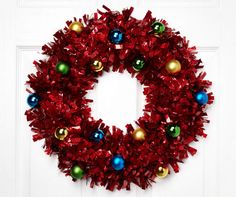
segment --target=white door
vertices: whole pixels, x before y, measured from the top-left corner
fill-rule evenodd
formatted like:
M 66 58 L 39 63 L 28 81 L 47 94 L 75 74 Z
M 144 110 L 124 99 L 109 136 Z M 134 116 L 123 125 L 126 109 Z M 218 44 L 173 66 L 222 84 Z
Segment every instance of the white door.
M 97 0 L 1 0 L 0 5 L 0 80 L 1 84 L 0 113 L 0 197 L 73 197 L 77 196 L 90 197 L 121 196 L 174 197 L 236 197 L 235 179 L 236 175 L 236 156 L 235 152 L 236 146 L 235 109 L 236 59 L 235 51 L 236 41 L 236 28 L 234 18 L 236 18 L 236 2 L 231 0 L 123 0 L 101 1 Z M 41 57 L 39 52 L 42 45 L 52 40 L 52 35 L 59 29 L 64 27 L 66 20 L 71 20 L 74 16 L 78 18 L 85 14 L 93 13 L 97 8 L 102 9 L 103 4 L 114 10 L 121 10 L 132 5 L 135 9 L 133 15 L 138 18 L 143 18 L 147 10 L 151 10 L 156 17 L 166 19 L 170 25 L 178 30 L 190 40 L 191 45 L 197 45 L 200 55 L 205 65 L 205 69 L 208 73 L 207 78 L 213 82 L 212 90 L 215 96 L 215 102 L 208 110 L 211 123 L 205 127 L 209 138 L 193 145 L 199 150 L 195 157 L 190 157 L 181 167 L 180 173 L 174 174 L 163 180 L 159 181 L 150 188 L 144 191 L 133 185 L 130 191 L 117 191 L 112 193 L 100 187 L 90 188 L 85 181 L 73 183 L 70 178 L 59 172 L 56 158 L 51 158 L 44 154 L 42 147 L 42 142 L 32 143 L 32 135 L 23 111 L 27 110 L 25 84 L 28 73 L 34 71 L 32 61 Z M 106 75 L 98 88 L 89 95 L 96 99 L 93 109 L 94 116 L 103 117 L 106 122 L 123 127 L 128 118 L 132 120 L 139 115 L 143 99 L 141 88 L 134 79 L 130 79 L 128 75 L 114 77 L 122 81 L 119 85 L 106 83 L 111 76 Z M 111 91 L 112 102 L 108 100 L 104 108 L 104 97 L 103 91 Z M 128 105 L 129 115 L 125 117 L 117 115 L 109 116 L 108 114 L 118 114 L 125 111 Z M 129 94 L 129 100 L 118 98 L 123 94 Z M 116 102 L 122 102 L 125 107 L 121 108 Z M 110 104 L 113 108 L 107 111 Z

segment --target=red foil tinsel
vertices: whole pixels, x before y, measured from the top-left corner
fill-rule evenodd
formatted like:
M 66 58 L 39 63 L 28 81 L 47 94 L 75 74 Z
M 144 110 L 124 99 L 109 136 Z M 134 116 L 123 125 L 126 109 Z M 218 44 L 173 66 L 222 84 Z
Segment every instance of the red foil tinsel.
M 175 172 L 179 171 L 178 163 L 187 158 L 189 153 L 193 156 L 197 151 L 188 144 L 197 140 L 197 136 L 207 137 L 204 131 L 204 123 L 209 122 L 206 118 L 205 106 L 201 106 L 196 103 L 193 96 L 195 92 L 202 90 L 206 91 L 212 82 L 204 80 L 206 73 L 196 74 L 203 66 L 200 60 L 195 57 L 196 51 L 195 47 L 189 47 L 188 41 L 177 32 L 170 28 L 165 20 L 160 20 L 165 26 L 165 32 L 157 37 L 152 32 L 151 24 L 156 20 L 149 10 L 142 21 L 130 16 L 134 8 L 126 9 L 121 13 L 112 11 L 104 6 L 105 12 L 99 11 L 95 13 L 93 18 L 88 18 L 86 14 L 82 19 L 76 20 L 84 23 L 84 30 L 79 34 L 68 29 L 72 21 L 67 21 L 67 26 L 62 30 L 57 31 L 54 35 L 54 41 L 42 47 L 43 54 L 47 55 L 47 59 L 33 62 L 37 69 L 36 74 L 30 74 L 27 83 L 41 98 L 38 107 L 27 110 L 25 114 L 34 133 L 33 141 L 45 139 L 45 150 L 47 154 L 58 154 L 59 167 L 66 175 L 70 175 L 70 169 L 76 162 L 85 172 L 84 179 L 91 179 L 91 187 L 100 184 L 110 190 L 126 188 L 130 190 L 130 184 L 134 183 L 145 190 L 156 178 L 156 173 L 159 166 L 172 167 Z M 88 105 L 92 101 L 85 98 L 87 91 L 93 89 L 94 85 L 103 72 L 108 72 L 112 67 L 112 71 L 122 72 L 126 70 L 145 86 L 144 93 L 146 97 L 146 104 L 143 115 L 135 122 L 146 131 L 147 136 L 144 142 L 137 142 L 130 136 L 135 127 L 128 123 L 126 135 L 117 127 L 108 128 L 102 120 L 94 120 L 91 116 L 91 110 Z M 116 27 L 124 32 L 125 39 L 121 46 L 115 46 L 108 39 L 109 32 Z M 166 62 L 171 59 L 177 59 L 181 62 L 182 68 L 181 72 L 172 76 L 166 72 L 165 67 Z M 181 135 L 175 139 L 168 138 L 165 132 L 165 128 L 168 122 L 178 123 L 181 128 Z M 123 156 L 126 162 L 125 168 L 121 171 L 115 171 L 111 166 L 111 159 L 113 154 L 119 154 Z M 98 144 L 89 140 L 88 135 L 97 128 L 103 129 L 106 138 Z M 146 62 L 144 69 L 137 73 L 132 67 L 133 58 L 140 55 L 145 58 Z M 55 66 L 58 61 L 66 61 L 70 66 L 70 71 L 68 75 L 61 75 L 56 72 Z M 54 130 L 59 127 L 69 127 L 69 134 L 64 141 L 57 140 L 54 136 Z M 94 72 L 90 65 L 93 61 L 99 59 L 104 67 L 102 72 Z M 213 98 L 212 93 L 208 93 L 209 99 L 208 104 L 212 104 Z

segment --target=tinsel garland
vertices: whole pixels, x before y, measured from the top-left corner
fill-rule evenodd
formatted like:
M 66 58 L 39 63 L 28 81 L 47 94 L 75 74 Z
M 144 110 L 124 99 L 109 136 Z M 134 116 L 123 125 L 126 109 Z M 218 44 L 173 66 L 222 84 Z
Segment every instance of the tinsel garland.
M 67 21 L 67 27 L 54 33 L 54 41 L 42 47 L 43 53 L 48 58 L 33 63 L 38 71 L 34 74 L 29 74 L 27 84 L 31 87 L 27 89 L 30 93 L 34 92 L 41 97 L 38 105 L 26 111 L 26 116 L 34 133 L 33 141 L 45 139 L 45 152 L 50 155 L 58 155 L 59 169 L 67 175 L 71 177 L 71 168 L 75 165 L 79 165 L 84 172 L 83 178 L 91 181 L 89 186 L 100 185 L 105 186 L 107 190 L 124 189 L 130 190 L 130 184 L 133 183 L 144 189 L 157 179 L 157 171 L 160 166 L 170 169 L 171 166 L 175 173 L 179 171 L 178 163 L 187 158 L 189 153 L 194 156 L 196 149 L 189 144 L 194 141 L 198 141 L 197 136 L 207 137 L 204 131 L 204 123 L 208 123 L 206 107 L 213 102 L 212 93 L 208 93 L 208 105 L 200 105 L 196 101 L 194 95 L 200 91 L 206 92 L 212 82 L 204 79 L 206 72 L 199 72 L 199 69 L 203 68 L 202 61 L 196 57 L 196 47 L 190 47 L 185 37 L 181 37 L 179 32 L 169 27 L 165 20 L 157 20 L 148 12 L 141 21 L 131 16 L 133 8 L 123 10 L 121 13 L 112 11 L 104 5 L 105 13 L 99 10 L 90 19 L 86 14 L 82 19 L 74 20 L 83 23 L 83 31 L 79 34 L 69 28 L 73 21 Z M 127 124 L 125 133 L 120 129 L 114 126 L 110 129 L 101 119 L 95 120 L 91 115 L 91 110 L 88 104 L 93 101 L 86 98 L 87 90 L 92 90 L 98 81 L 97 77 L 102 77 L 103 73 L 111 71 L 122 73 L 125 69 L 144 86 L 144 95 L 147 97 L 143 115 L 136 121 L 136 125 Z M 124 34 L 124 41 L 120 44 L 111 43 L 108 36 L 113 29 L 120 29 Z M 167 72 L 165 66 L 171 59 L 177 59 L 181 64 L 181 71 L 173 75 Z M 112 156 L 117 154 L 122 155 L 125 161 L 125 167 L 117 172 L 111 165 Z M 168 136 L 165 128 L 172 123 L 178 125 L 181 129 L 180 135 L 175 138 Z M 145 130 L 146 134 L 145 140 L 140 141 L 133 138 L 132 133 L 137 126 Z M 70 69 L 68 74 L 63 75 L 55 70 L 59 61 L 68 63 Z M 62 141 L 54 137 L 56 128 L 68 128 L 68 136 Z M 136 57 L 142 57 L 145 61 L 145 66 L 140 71 L 134 70 L 132 65 Z M 152 24 L 156 21 L 161 22 L 165 27 L 165 31 L 159 35 L 153 33 Z M 98 129 L 104 131 L 104 139 L 98 142 L 90 139 L 91 133 Z M 97 72 L 91 66 L 95 60 L 99 60 L 103 66 L 101 71 Z

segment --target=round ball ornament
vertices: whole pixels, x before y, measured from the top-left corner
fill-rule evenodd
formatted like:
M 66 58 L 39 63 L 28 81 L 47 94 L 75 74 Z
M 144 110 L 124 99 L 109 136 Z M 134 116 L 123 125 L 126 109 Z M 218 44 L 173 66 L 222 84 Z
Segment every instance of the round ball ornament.
M 37 106 L 40 98 L 38 94 L 34 93 L 32 94 L 30 94 L 27 99 L 27 102 L 30 107 L 33 108 Z
M 92 133 L 90 137 L 91 140 L 95 142 L 100 142 L 104 137 L 104 132 L 102 130 L 98 129 Z
M 96 72 L 102 71 L 103 69 L 103 65 L 101 61 L 97 60 L 95 60 L 92 65 L 92 69 Z
M 84 175 L 84 172 L 79 165 L 74 165 L 71 169 L 70 173 L 73 178 L 76 179 L 82 179 Z
M 133 140 L 134 139 L 140 141 L 141 141 L 145 140 L 146 134 L 146 133 L 142 128 L 139 128 L 135 129 L 132 133 Z
M 168 61 L 166 65 L 166 68 L 167 72 L 171 73 L 169 74 L 173 74 L 177 73 L 181 71 L 181 65 L 179 61 L 174 59 L 173 59 L 169 61 Z
M 136 58 L 133 63 L 132 65 L 134 70 L 136 71 L 140 71 L 142 68 L 143 70 L 143 68 L 145 64 L 145 62 L 143 58 Z
M 56 70 L 59 74 L 60 73 L 64 75 L 68 74 L 69 70 L 70 69 L 68 64 L 64 62 L 58 62 L 56 65 Z
M 175 138 L 179 136 L 180 135 L 180 131 L 181 131 L 179 126 L 174 124 L 171 124 L 167 126 L 166 131 L 168 135 Z
M 119 44 L 123 42 L 124 38 L 124 34 L 118 29 L 115 29 L 111 31 L 109 35 L 109 38 L 111 42 L 115 44 Z
M 117 171 L 119 171 L 123 169 L 125 165 L 125 161 L 121 155 L 117 155 L 113 156 L 113 157 L 111 161 L 112 167 Z
M 157 171 L 157 174 L 158 178 L 164 178 L 168 175 L 169 169 L 164 167 L 159 167 Z
M 63 140 L 67 137 L 68 133 L 68 129 L 66 128 L 57 128 L 55 131 L 54 135 L 56 139 L 57 138 L 59 140 Z
M 165 25 L 162 23 L 158 21 L 155 21 L 152 25 L 153 30 L 155 34 L 160 34 L 164 32 L 165 30 Z
M 193 46 L 189 46 L 190 42 L 177 31 L 170 27 L 166 21 L 157 19 L 148 11 L 143 19 L 137 19 L 132 16 L 133 8 L 125 9 L 121 12 L 114 11 L 103 5 L 103 10 L 99 10 L 92 15 L 86 14 L 79 18 L 75 18 L 73 22 L 67 21 L 63 27 L 55 33 L 52 41 L 42 47 L 43 58 L 34 62 L 36 72 L 28 75 L 27 86 L 27 92 L 36 92 L 27 98 L 27 102 L 30 106 L 25 113 L 33 134 L 33 141 L 43 140 L 46 154 L 56 155 L 59 163 L 58 167 L 66 176 L 70 175 L 74 179 L 86 179 L 91 187 L 104 186 L 109 190 L 130 189 L 133 183 L 144 189 L 148 188 L 156 179 L 166 177 L 171 167 L 174 172 L 179 172 L 179 164 L 188 157 L 195 154 L 197 150 L 191 146 L 191 139 L 199 139 L 206 136 L 203 125 L 207 122 L 207 107 L 202 106 L 212 104 L 214 99 L 213 93 L 209 91 L 211 84 L 210 80 L 204 79 L 205 75 L 198 74 L 203 68 L 202 62 L 197 56 Z M 90 105 L 93 100 L 87 98 L 87 93 L 91 93 L 96 86 L 101 85 L 100 78 L 112 72 L 122 73 L 127 71 L 140 84 L 129 91 L 134 92 L 142 86 L 145 102 L 142 115 L 133 121 L 127 121 L 124 128 L 120 128 L 115 125 L 110 126 L 103 119 L 92 117 L 92 110 Z M 124 98 L 129 97 L 128 93 L 120 96 Z M 118 102 L 115 107 L 120 107 L 122 103 Z M 124 114 L 114 114 L 119 118 Z M 114 117 L 113 110 L 111 106 L 110 112 Z M 112 94 L 106 91 L 106 95 Z M 139 103 L 139 98 L 135 102 Z
M 206 92 L 202 91 L 200 91 L 195 94 L 195 99 L 199 105 L 203 105 L 207 104 L 208 100 L 208 96 Z
M 73 22 L 69 25 L 69 29 L 76 32 L 77 33 L 81 33 L 83 30 L 83 24 L 80 22 L 75 21 L 77 22 Z

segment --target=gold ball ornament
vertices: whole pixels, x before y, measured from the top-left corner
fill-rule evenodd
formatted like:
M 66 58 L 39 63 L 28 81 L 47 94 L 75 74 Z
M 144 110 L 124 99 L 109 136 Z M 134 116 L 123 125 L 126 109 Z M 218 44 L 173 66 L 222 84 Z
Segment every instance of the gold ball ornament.
M 166 67 L 165 67 L 167 71 L 171 74 L 174 74 L 180 72 L 181 68 L 181 65 L 179 61 L 174 59 L 170 60 L 168 63 L 167 61 Z
M 141 141 L 145 140 L 146 134 L 146 133 L 142 128 L 139 128 L 135 129 L 132 133 L 133 140 L 134 139 L 140 141 Z
M 80 33 L 83 31 L 83 24 L 81 22 L 75 21 L 77 22 L 73 22 L 69 25 L 69 29 L 73 31 L 74 31 L 79 34 Z
M 157 171 L 157 176 L 160 178 L 165 178 L 168 174 L 169 170 L 170 169 L 166 168 L 160 166 Z
M 98 72 L 103 70 L 103 66 L 101 61 L 97 60 L 95 60 L 92 65 L 92 69 L 96 72 Z
M 67 137 L 68 133 L 68 129 L 66 128 L 57 128 L 54 134 L 55 136 L 58 140 L 63 140 Z

